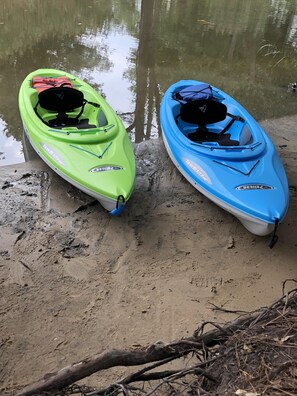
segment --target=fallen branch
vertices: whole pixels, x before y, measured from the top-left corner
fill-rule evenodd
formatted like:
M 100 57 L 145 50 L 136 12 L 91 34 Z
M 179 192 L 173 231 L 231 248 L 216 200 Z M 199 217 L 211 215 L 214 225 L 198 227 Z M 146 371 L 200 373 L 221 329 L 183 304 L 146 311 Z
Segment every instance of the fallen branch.
M 149 363 L 156 362 L 155 367 L 162 365 L 170 361 L 187 355 L 191 353 L 198 355 L 198 353 L 202 354 L 204 361 L 201 365 L 196 365 L 196 376 L 198 373 L 214 383 L 217 379 L 210 373 L 202 369 L 209 362 L 205 357 L 208 353 L 210 347 L 221 346 L 235 335 L 240 333 L 244 339 L 244 331 L 256 326 L 262 329 L 273 325 L 273 319 L 279 319 L 279 324 L 285 323 L 283 317 L 288 309 L 292 308 L 296 310 L 297 305 L 296 288 L 288 293 L 269 307 L 241 316 L 232 322 L 223 326 L 210 322 L 205 322 L 195 331 L 193 336 L 176 341 L 169 344 L 158 342 L 149 346 L 150 347 L 131 350 L 113 350 L 105 351 L 94 356 L 68 366 L 56 372 L 47 374 L 40 380 L 32 384 L 17 392 L 16 396 L 30 396 L 53 390 L 57 390 L 62 389 L 99 371 L 118 366 L 137 366 Z M 144 376 L 145 372 L 151 368 L 141 370 L 137 373 L 131 375 L 124 380 L 116 382 L 120 386 L 125 388 L 125 384 L 137 381 L 167 377 L 171 375 L 177 375 L 183 370 L 173 371 L 165 371 L 155 374 L 148 374 Z M 207 324 L 211 325 L 215 328 L 204 333 L 205 328 Z M 106 388 L 104 393 L 108 394 L 107 390 L 111 390 L 112 386 Z M 100 391 L 96 391 L 92 394 L 102 394 Z M 288 319 L 292 320 L 292 315 L 288 315 Z M 220 357 L 224 357 L 224 353 L 220 353 Z M 274 342 L 272 338 L 269 342 Z
M 161 360 L 170 357 L 178 357 L 182 353 L 183 347 L 177 344 L 173 345 L 166 345 L 157 343 L 150 346 L 149 348 L 129 351 L 121 350 L 115 350 L 105 351 L 94 356 L 63 368 L 57 372 L 46 374 L 42 379 L 35 383 L 26 387 L 22 390 L 17 392 L 16 396 L 30 396 L 35 394 L 53 389 L 57 389 L 65 387 L 74 383 L 79 380 L 91 375 L 96 372 L 117 366 L 135 366 Z
M 106 388 L 94 391 L 87 394 L 87 396 L 99 396 L 108 395 L 117 388 L 119 389 L 124 386 L 125 387 L 130 383 L 143 381 L 141 382 L 149 381 L 166 378 L 167 381 L 169 381 L 173 378 L 177 378 L 182 377 L 188 374 L 193 373 L 201 375 L 210 380 L 216 383 L 219 381 L 217 379 L 202 368 L 213 362 L 222 356 L 217 356 L 217 357 L 196 365 L 189 368 L 177 370 L 169 370 L 161 372 L 156 372 L 145 374 L 146 372 L 150 371 L 175 359 L 176 358 L 170 358 L 162 361 L 138 371 L 139 372 L 134 373 L 115 383 L 110 385 Z
M 168 344 L 159 343 L 153 344 L 147 348 L 129 351 L 121 350 L 115 350 L 105 351 L 94 356 L 63 368 L 57 372 L 46 374 L 42 379 L 35 383 L 26 387 L 15 395 L 17 396 L 31 396 L 39 392 L 62 388 L 74 383 L 99 371 L 118 366 L 134 366 L 146 364 L 151 362 L 158 361 L 171 357 L 177 358 L 184 354 L 197 350 L 212 346 L 225 341 L 231 333 L 247 325 L 255 319 L 255 315 L 249 314 L 242 317 L 233 323 L 208 332 L 203 335 L 198 336 L 199 329 L 197 335 Z

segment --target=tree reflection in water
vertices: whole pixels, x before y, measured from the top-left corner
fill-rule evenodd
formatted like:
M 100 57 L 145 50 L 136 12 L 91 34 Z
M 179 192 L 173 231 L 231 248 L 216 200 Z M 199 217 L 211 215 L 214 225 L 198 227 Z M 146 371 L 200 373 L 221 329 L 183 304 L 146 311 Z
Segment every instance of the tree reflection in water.
M 172 83 L 181 79 L 194 79 L 208 82 L 231 94 L 258 120 L 296 114 L 296 97 L 288 92 L 287 85 L 296 81 L 297 53 L 296 3 L 289 0 L 271 2 L 270 0 L 200 0 L 134 0 L 130 1 L 114 0 L 89 0 L 85 2 L 78 0 L 54 0 L 50 2 L 19 0 L 1 0 L 0 19 L 0 116 L 6 126 L 0 133 L 3 139 L 11 137 L 17 142 L 22 141 L 22 129 L 18 111 L 18 90 L 23 79 L 31 71 L 41 67 L 50 67 L 64 70 L 83 78 L 103 92 L 124 121 L 132 140 L 138 142 L 159 136 L 160 130 L 158 115 L 162 94 Z M 119 40 L 116 50 L 112 46 L 114 36 Z M 115 62 L 123 62 L 120 68 Z M 119 57 L 114 51 L 120 51 Z M 120 40 L 124 37 L 130 40 Z

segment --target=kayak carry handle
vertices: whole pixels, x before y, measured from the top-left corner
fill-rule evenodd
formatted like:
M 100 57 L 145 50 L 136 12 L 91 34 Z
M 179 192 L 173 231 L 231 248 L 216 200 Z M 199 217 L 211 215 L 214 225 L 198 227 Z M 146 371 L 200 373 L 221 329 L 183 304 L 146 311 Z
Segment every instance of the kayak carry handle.
M 111 215 L 115 216 L 120 214 L 123 210 L 125 206 L 125 199 L 123 195 L 119 195 L 117 198 L 116 208 L 111 211 L 110 212 Z
M 271 250 L 274 247 L 278 240 L 279 239 L 277 235 L 276 234 L 277 228 L 279 223 L 279 219 L 277 217 L 275 220 L 275 225 L 274 229 L 273 234 L 269 243 L 269 246 Z

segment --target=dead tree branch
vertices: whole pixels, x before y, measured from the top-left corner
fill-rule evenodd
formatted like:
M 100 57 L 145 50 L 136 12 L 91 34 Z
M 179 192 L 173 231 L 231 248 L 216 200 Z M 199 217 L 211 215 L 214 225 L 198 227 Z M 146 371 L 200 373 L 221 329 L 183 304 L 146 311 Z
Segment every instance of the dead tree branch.
M 105 389 L 105 394 L 113 390 L 117 395 L 116 386 L 125 387 L 129 383 L 139 381 L 146 381 L 165 378 L 167 382 L 173 377 L 187 375 L 185 370 L 166 370 L 154 374 L 147 371 L 176 359 L 193 353 L 202 363 L 192 367 L 191 371 L 209 381 L 216 382 L 216 375 L 203 368 L 208 367 L 211 360 L 217 356 L 217 351 L 208 357 L 209 352 L 215 348 L 220 348 L 219 358 L 226 357 L 226 350 L 235 352 L 236 364 L 244 366 L 246 360 L 240 361 L 243 352 L 252 354 L 254 349 L 262 347 L 266 350 L 282 349 L 286 348 L 295 353 L 296 345 L 289 341 L 296 333 L 297 289 L 294 289 L 270 306 L 239 317 L 232 322 L 222 325 L 211 322 L 205 322 L 195 331 L 192 337 L 185 338 L 168 344 L 158 342 L 146 348 L 130 350 L 108 350 L 63 368 L 56 372 L 47 374 L 40 380 L 17 392 L 16 396 L 32 396 L 55 390 L 59 390 L 68 387 L 78 381 L 100 371 L 119 366 L 137 366 L 155 362 L 151 367 L 142 369 L 111 386 Z M 275 338 L 275 330 L 281 331 L 285 330 L 284 335 L 280 332 L 279 339 Z M 269 336 L 261 337 L 261 331 L 268 331 Z M 207 325 L 211 325 L 214 329 L 204 332 Z M 102 391 L 94 391 L 93 395 L 100 395 Z M 270 374 L 273 377 L 279 372 L 275 371 Z M 288 369 L 289 364 L 285 364 L 283 368 Z M 280 365 L 285 363 L 281 360 Z M 284 330 L 282 326 L 287 326 Z

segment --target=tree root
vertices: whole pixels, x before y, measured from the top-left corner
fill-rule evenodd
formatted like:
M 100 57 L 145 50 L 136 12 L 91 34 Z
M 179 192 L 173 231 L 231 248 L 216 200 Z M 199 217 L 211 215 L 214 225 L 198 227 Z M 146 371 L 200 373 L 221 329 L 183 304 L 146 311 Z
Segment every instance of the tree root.
M 156 342 L 148 347 L 129 350 L 108 350 L 63 368 L 56 372 L 47 374 L 40 380 L 17 392 L 15 396 L 50 395 L 54 396 L 79 394 L 90 396 L 115 396 L 119 394 L 150 395 L 159 392 L 160 388 L 167 389 L 165 393 L 174 391 L 176 395 L 189 394 L 205 395 L 224 394 L 235 394 L 236 390 L 243 389 L 250 392 L 276 395 L 281 394 L 297 394 L 297 289 L 293 289 L 269 307 L 263 308 L 251 313 L 241 315 L 235 320 L 222 326 L 212 322 L 205 322 L 189 337 L 166 344 L 161 342 Z M 102 389 L 83 388 L 73 384 L 95 373 L 117 366 L 137 366 L 150 364 L 154 363 Z M 182 362 L 183 367 L 179 369 L 168 367 L 173 361 Z M 214 328 L 204 333 L 206 325 L 210 325 Z M 161 372 L 155 369 L 166 366 Z M 132 387 L 132 383 L 137 385 Z

